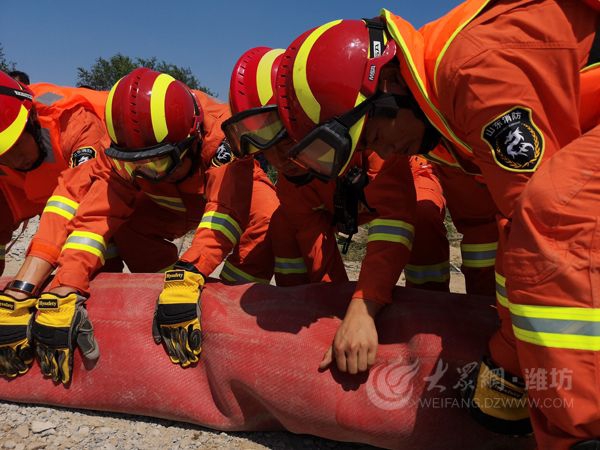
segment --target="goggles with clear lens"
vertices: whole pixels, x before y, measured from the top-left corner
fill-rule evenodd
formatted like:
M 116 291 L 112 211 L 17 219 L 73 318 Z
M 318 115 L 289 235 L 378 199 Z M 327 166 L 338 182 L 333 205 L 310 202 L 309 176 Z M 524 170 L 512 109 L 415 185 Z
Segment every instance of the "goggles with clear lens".
M 321 179 L 328 180 L 339 176 L 353 156 L 356 145 L 352 145 L 351 128 L 361 120 L 366 114 L 374 114 L 392 116 L 401 108 L 412 107 L 414 100 L 409 96 L 402 96 L 378 92 L 364 101 L 348 112 L 319 125 L 289 150 L 289 158 L 301 167 L 308 170 Z M 365 124 L 356 134 L 355 140 L 358 141 Z
M 266 106 L 249 109 L 236 114 L 222 123 L 222 129 L 231 147 L 233 154 L 238 157 L 242 157 L 255 154 L 274 145 L 285 137 L 287 133 L 279 117 L 276 105 L 268 105 Z
M 128 151 L 115 146 L 109 147 L 105 152 L 111 159 L 114 165 L 119 169 L 123 168 L 133 177 L 138 176 L 155 182 L 160 181 L 171 175 L 180 164 L 182 159 L 196 138 L 190 137 L 185 140 L 177 144 L 167 143 L 132 151 Z

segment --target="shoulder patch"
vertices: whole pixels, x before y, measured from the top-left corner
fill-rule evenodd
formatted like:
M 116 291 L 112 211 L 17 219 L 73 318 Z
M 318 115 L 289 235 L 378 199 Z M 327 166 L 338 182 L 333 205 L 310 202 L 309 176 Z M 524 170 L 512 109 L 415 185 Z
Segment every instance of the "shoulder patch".
M 72 168 L 80 165 L 96 157 L 96 150 L 92 147 L 85 147 L 78 149 L 72 153 L 69 166 Z
M 212 166 L 217 167 L 231 162 L 235 159 L 227 139 L 223 139 L 223 140 L 217 149 L 211 161 Z
M 521 172 L 534 172 L 540 161 L 544 151 L 544 140 L 542 134 L 533 121 L 530 108 L 514 107 L 493 120 L 483 127 L 481 137 L 490 146 L 494 159 L 499 166 L 510 171 Z

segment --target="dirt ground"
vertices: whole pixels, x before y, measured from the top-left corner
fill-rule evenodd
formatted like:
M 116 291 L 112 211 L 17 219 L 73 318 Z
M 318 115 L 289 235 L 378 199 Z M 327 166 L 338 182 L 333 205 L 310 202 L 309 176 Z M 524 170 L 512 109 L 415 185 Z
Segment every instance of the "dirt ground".
M 336 442 L 311 436 L 279 432 L 228 433 L 211 430 L 194 425 L 145 417 L 79 410 L 73 410 L 0 402 L 0 448 L 18 450 L 57 449 L 189 449 L 193 448 L 212 449 L 230 448 L 237 449 L 366 449 L 370 446 Z M 28 244 L 37 227 L 37 220 L 32 220 L 6 256 L 6 269 L 3 275 L 15 275 L 22 261 Z M 366 230 L 362 229 L 355 237 L 349 254 L 344 258 L 350 279 L 356 280 L 360 269 L 360 264 L 366 243 Z M 451 252 L 451 292 L 464 292 L 464 280 L 460 271 L 460 253 L 457 242 L 460 238 L 450 226 L 449 235 L 452 241 Z M 189 236 L 179 241 L 180 249 L 185 250 L 191 241 Z M 405 284 L 403 275 L 398 284 Z

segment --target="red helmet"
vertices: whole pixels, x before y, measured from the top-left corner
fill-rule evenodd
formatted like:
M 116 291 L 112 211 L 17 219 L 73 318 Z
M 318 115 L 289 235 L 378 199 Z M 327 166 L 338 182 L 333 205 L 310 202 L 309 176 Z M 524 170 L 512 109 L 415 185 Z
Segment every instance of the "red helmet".
M 275 104 L 275 81 L 279 64 L 285 49 L 273 49 L 266 47 L 256 47 L 245 52 L 239 59 L 234 67 L 231 78 L 229 98 L 232 115 L 249 109 L 272 104 Z
M 247 51 L 240 57 L 235 66 L 230 80 L 230 105 L 233 116 L 222 124 L 222 129 L 229 142 L 233 153 L 239 157 L 257 153 L 271 147 L 284 138 L 286 134 L 278 115 L 277 107 L 275 103 L 275 79 L 284 49 L 272 49 L 265 47 L 257 47 Z
M 280 118 L 291 137 L 298 142 L 321 124 L 349 112 L 376 93 L 380 74 L 382 67 L 393 59 L 396 53 L 396 43 L 389 38 L 382 20 L 378 18 L 371 20 L 336 20 L 310 30 L 301 35 L 286 49 L 279 67 L 276 83 L 278 109 Z M 343 157 L 346 162 L 350 161 L 364 127 L 366 109 L 349 128 L 350 148 L 348 154 Z M 335 159 L 338 166 L 342 164 L 337 157 L 324 151 L 319 157 L 320 161 L 326 161 L 332 165 Z
M 107 130 L 113 143 L 123 150 L 140 150 L 163 143 L 177 144 L 191 137 L 199 137 L 203 113 L 191 90 L 183 83 L 166 74 L 154 71 L 147 68 L 137 68 L 120 80 L 112 88 L 107 99 L 105 114 Z
M 277 79 L 277 92 L 280 116 L 290 134 L 295 140 L 299 140 L 317 125 L 350 110 L 376 91 L 381 68 L 395 56 L 396 48 L 394 41 L 389 39 L 382 22 L 376 19 L 372 21 L 358 20 L 337 20 L 307 31 L 294 40 L 284 53 Z M 381 31 L 379 40 L 371 38 L 367 21 L 371 24 L 378 24 Z
M 0 70 L 0 155 L 4 154 L 13 147 L 23 132 L 34 111 L 33 100 L 33 94 L 28 88 L 20 84 L 14 79 Z

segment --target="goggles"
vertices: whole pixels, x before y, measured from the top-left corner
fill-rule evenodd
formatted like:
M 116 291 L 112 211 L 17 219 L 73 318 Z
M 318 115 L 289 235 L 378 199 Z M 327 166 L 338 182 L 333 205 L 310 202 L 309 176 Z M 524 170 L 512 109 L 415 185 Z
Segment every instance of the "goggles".
M 380 92 L 377 92 L 348 112 L 319 125 L 289 150 L 289 158 L 301 167 L 308 170 L 320 179 L 327 180 L 333 179 L 342 173 L 352 158 L 356 146 L 364 128 L 364 121 L 366 115 L 376 115 L 395 116 L 398 109 L 411 107 L 415 101 L 409 96 L 402 96 Z
M 249 155 L 253 155 L 274 145 L 285 137 L 287 133 L 279 117 L 276 105 L 269 105 L 250 109 L 236 114 L 222 123 L 222 129 L 231 147 L 232 151 L 235 156 L 240 158 Z
M 196 138 L 192 136 L 177 144 L 167 143 L 130 151 L 114 146 L 109 147 L 105 152 L 109 157 L 118 170 L 123 169 L 133 177 L 139 176 L 153 182 L 161 181 L 173 173 L 176 168 L 181 164 L 181 161 Z

